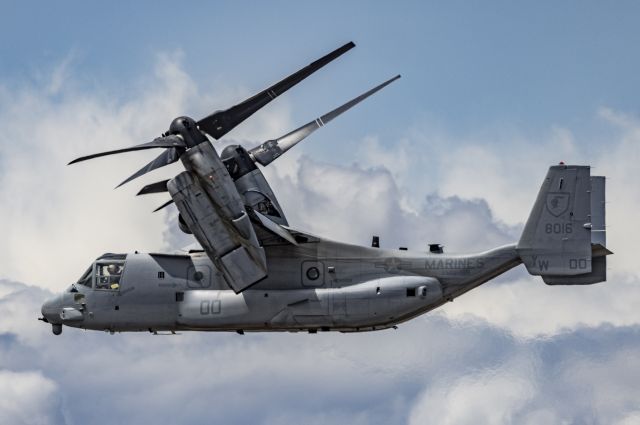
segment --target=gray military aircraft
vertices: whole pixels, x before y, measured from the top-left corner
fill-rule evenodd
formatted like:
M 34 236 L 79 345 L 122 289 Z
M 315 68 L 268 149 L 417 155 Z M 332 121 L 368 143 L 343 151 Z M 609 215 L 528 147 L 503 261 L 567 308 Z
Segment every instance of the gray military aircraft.
M 396 76 L 332 111 L 279 138 L 269 140 L 249 150 L 237 145 L 226 146 L 219 155 L 208 138 L 218 139 L 282 93 L 355 46 L 348 43 L 261 92 L 225 111 L 218 111 L 198 121 L 185 117 L 175 118 L 166 133 L 146 144 L 77 158 L 73 163 L 111 154 L 155 148 L 165 149 L 160 155 L 121 184 L 160 167 L 180 160 L 186 169 L 172 179 L 145 186 L 138 195 L 168 192 L 172 199 L 158 209 L 173 203 L 178 207 L 178 228 L 196 238 L 202 249 L 175 253 L 153 253 L 105 254 L 96 259 L 76 283 L 42 305 L 42 320 L 51 324 L 54 335 L 62 333 L 62 326 L 114 332 L 149 331 L 155 334 L 182 331 L 309 331 L 357 332 L 386 329 L 434 309 L 522 263 L 531 275 L 539 275 L 548 285 L 583 285 L 606 281 L 606 255 L 611 254 L 605 246 L 605 177 L 590 175 L 590 167 L 560 164 L 549 168 L 519 242 L 471 255 L 446 255 L 439 244 L 430 244 L 428 253 L 382 249 L 376 236 L 369 248 L 329 240 L 290 227 L 282 209 L 258 165 L 264 168 L 313 132 L 401 76 Z

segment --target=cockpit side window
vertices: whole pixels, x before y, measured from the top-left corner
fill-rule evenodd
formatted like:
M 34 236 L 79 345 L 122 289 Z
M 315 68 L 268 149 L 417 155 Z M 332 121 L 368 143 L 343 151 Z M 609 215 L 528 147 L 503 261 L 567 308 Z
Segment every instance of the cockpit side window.
M 92 284 L 92 274 L 93 268 L 94 267 L 90 266 L 78 281 L 77 284 L 85 286 L 91 288 Z
M 120 261 L 103 261 L 96 263 L 96 289 L 111 290 L 119 290 L 120 286 L 120 281 L 123 269 L 124 263 Z

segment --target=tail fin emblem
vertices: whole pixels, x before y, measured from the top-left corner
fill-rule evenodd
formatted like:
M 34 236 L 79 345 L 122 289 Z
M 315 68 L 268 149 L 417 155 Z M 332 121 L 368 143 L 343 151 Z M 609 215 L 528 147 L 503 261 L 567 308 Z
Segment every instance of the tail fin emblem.
M 569 207 L 570 193 L 566 192 L 548 192 L 546 200 L 546 207 L 550 214 L 554 216 L 554 217 L 558 217 L 566 212 Z

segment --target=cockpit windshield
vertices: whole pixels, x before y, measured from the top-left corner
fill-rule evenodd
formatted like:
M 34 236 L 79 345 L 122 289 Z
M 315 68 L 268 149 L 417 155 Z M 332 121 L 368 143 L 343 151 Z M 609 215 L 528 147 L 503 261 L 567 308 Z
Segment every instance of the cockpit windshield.
M 93 266 L 90 266 L 78 281 L 77 284 L 85 286 L 90 288 L 92 285 L 92 276 Z
M 95 289 L 112 290 L 119 290 L 121 277 L 124 265 L 124 261 L 102 260 L 97 262 L 96 263 L 95 275 L 96 277 L 96 284 Z
M 81 285 L 90 288 L 105 290 L 119 290 L 121 276 L 124 268 L 126 255 L 122 254 L 105 254 L 100 257 L 88 268 L 74 285 Z

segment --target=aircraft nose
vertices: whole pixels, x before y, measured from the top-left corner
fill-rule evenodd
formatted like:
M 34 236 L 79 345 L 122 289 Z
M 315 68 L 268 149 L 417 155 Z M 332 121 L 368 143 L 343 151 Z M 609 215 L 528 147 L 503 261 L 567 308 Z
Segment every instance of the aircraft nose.
M 46 300 L 43 304 L 41 308 L 41 312 L 43 317 L 50 323 L 61 323 L 60 313 L 61 309 L 60 296 L 56 296 Z

